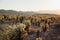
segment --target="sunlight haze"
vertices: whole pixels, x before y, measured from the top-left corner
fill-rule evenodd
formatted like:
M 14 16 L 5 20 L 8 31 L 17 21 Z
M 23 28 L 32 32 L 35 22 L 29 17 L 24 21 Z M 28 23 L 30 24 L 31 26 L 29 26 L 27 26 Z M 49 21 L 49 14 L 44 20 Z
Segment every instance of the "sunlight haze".
M 56 10 L 60 9 L 60 0 L 0 0 L 0 9 L 12 10 L 25 11 L 33 11 L 46 10 Z

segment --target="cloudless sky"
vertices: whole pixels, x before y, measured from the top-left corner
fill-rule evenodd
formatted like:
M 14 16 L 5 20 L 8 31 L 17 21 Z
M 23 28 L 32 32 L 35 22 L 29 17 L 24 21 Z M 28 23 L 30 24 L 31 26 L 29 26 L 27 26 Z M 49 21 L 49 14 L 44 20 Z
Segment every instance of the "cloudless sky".
M 60 0 L 0 0 L 0 9 L 13 10 L 28 11 L 33 11 L 46 10 L 53 10 L 60 9 Z

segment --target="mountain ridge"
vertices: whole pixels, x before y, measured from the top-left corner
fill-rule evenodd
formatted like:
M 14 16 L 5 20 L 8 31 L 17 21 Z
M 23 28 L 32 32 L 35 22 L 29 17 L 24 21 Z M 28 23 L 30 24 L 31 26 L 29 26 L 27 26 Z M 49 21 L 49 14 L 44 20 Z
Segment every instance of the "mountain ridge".
M 8 10 L 0 9 L 0 14 L 11 14 L 22 15 L 32 15 L 37 14 L 44 15 L 42 14 L 46 15 L 48 14 L 51 15 L 58 15 L 56 14 L 60 13 L 60 11 L 51 11 L 47 10 L 35 11 L 20 11 L 12 10 Z

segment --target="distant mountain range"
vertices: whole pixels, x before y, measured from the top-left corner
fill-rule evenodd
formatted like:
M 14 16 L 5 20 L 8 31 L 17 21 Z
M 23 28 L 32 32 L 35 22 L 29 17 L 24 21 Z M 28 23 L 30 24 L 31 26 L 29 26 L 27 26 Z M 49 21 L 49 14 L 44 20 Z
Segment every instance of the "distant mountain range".
M 22 15 L 30 15 L 35 14 L 37 13 L 30 11 L 28 11 L 24 12 L 26 11 L 21 11 L 9 10 L 0 10 L 0 14 L 11 14 Z
M 42 10 L 34 12 L 32 11 L 21 11 L 9 10 L 5 10 L 1 9 L 0 12 L 0 14 L 11 14 L 22 15 L 29 15 L 38 14 L 42 15 L 40 14 L 49 15 L 56 14 L 60 14 L 60 11 L 56 11 L 46 10 Z

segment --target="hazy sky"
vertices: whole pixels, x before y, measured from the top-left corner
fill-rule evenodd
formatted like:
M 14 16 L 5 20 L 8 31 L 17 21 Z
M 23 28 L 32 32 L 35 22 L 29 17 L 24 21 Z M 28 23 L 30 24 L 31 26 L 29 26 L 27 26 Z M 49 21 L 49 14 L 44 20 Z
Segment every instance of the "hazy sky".
M 27 11 L 32 11 L 45 10 L 53 10 L 60 9 L 60 0 L 0 0 L 0 9 L 5 9 L 10 10 L 8 9 L 12 10 L 10 9 L 14 10 Z

